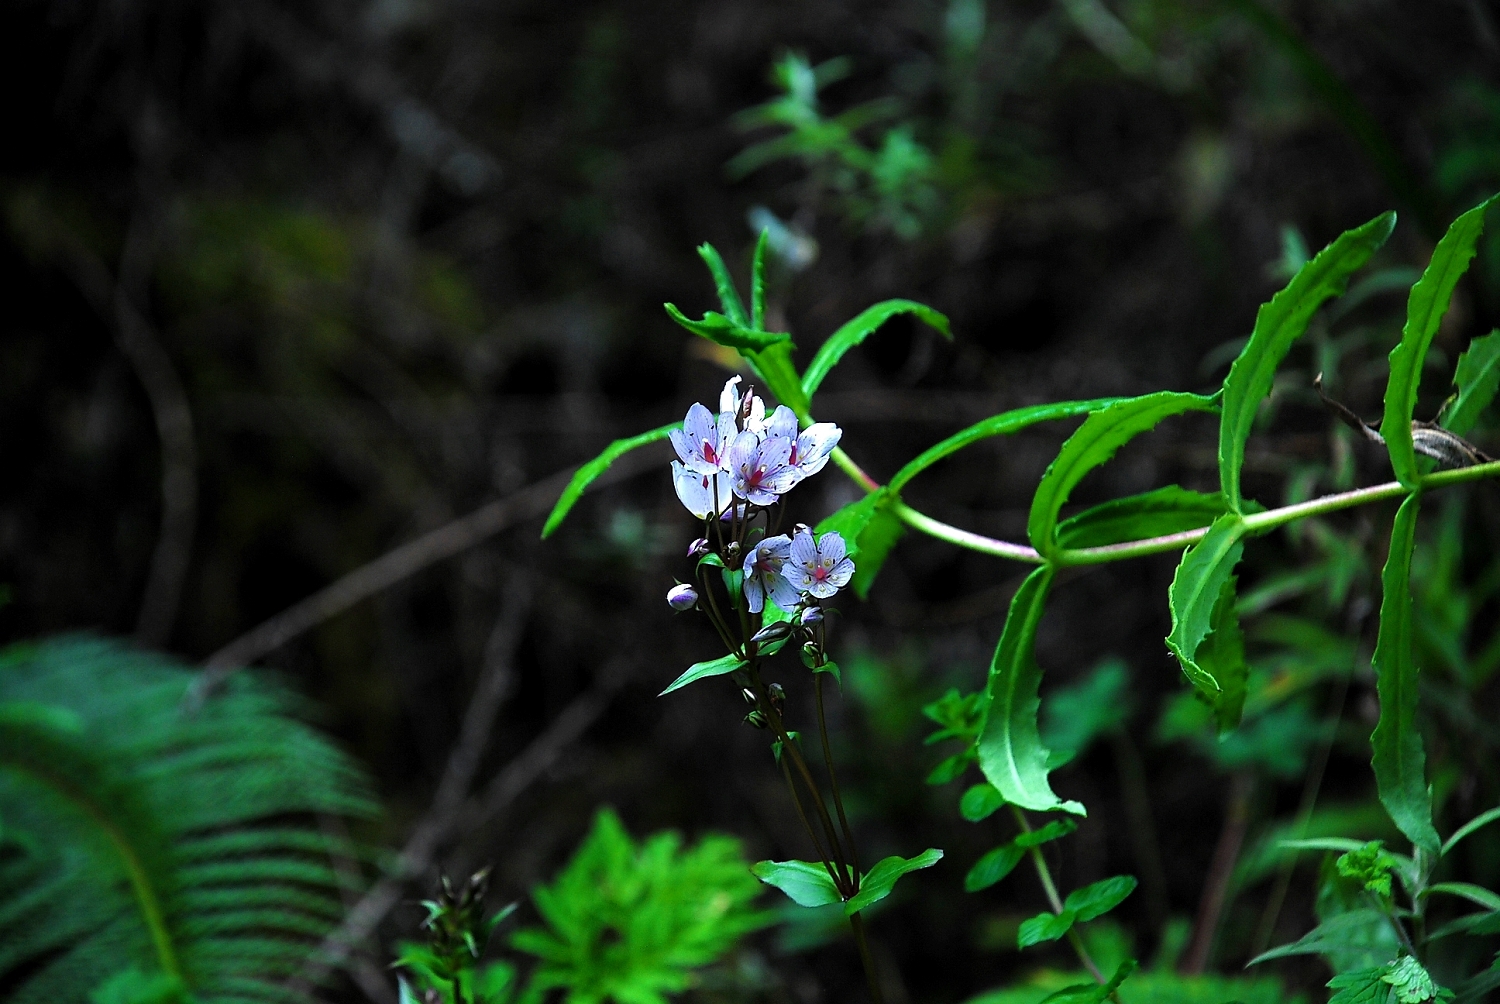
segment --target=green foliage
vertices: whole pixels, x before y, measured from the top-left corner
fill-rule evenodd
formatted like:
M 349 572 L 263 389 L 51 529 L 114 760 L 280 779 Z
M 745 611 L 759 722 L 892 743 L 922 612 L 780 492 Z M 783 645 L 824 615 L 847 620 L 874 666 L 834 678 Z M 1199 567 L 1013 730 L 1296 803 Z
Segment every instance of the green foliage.
M 1118 449 L 1137 435 L 1150 430 L 1164 418 L 1188 411 L 1213 411 L 1213 400 L 1198 395 L 1166 391 L 1135 398 L 1116 401 L 1092 412 L 1082 425 L 1065 443 L 1043 477 L 1034 495 L 1028 519 L 1027 532 L 1033 547 L 1045 557 L 1056 558 L 1059 548 L 1055 533 L 1059 513 L 1074 487 L 1093 469 L 1111 459 Z
M 259 676 L 240 672 L 225 692 L 190 717 L 179 709 L 195 674 L 168 660 L 95 639 L 65 638 L 10 648 L 0 655 L 0 813 L 11 852 L 0 866 L 0 973 L 16 1002 L 94 999 L 101 1001 L 237 1000 L 287 1000 L 281 981 L 299 971 L 320 939 L 335 927 L 344 911 L 339 893 L 350 884 L 334 861 L 357 856 L 347 842 L 322 834 L 312 822 L 316 814 L 364 818 L 375 811 L 364 776 L 346 756 L 296 717 L 300 709 L 285 692 Z
M 1359 882 L 1368 891 L 1387 901 L 1392 895 L 1391 873 L 1397 862 L 1395 858 L 1383 849 L 1383 841 L 1369 841 L 1359 849 L 1346 852 L 1336 860 L 1337 871 L 1342 876 Z
M 1467 436 L 1500 390 L 1500 330 L 1493 330 L 1488 334 L 1474 339 L 1468 348 L 1459 358 L 1453 381 L 1457 391 L 1443 409 L 1440 419 L 1441 426 L 1459 436 Z
M 528 995 L 563 987 L 569 1004 L 615 1001 L 619 1004 L 663 1004 L 667 995 L 691 986 L 695 969 L 716 961 L 748 933 L 769 924 L 770 916 L 751 907 L 761 888 L 744 864 L 737 840 L 711 835 L 685 849 L 676 833 L 657 833 L 637 845 L 612 811 L 601 810 L 587 839 L 555 880 L 534 890 L 531 897 L 546 926 L 526 928 L 511 935 L 511 945 L 541 959 L 529 982 Z
M 849 350 L 860 344 L 888 320 L 900 314 L 911 314 L 951 340 L 952 336 L 947 317 L 932 308 L 910 300 L 894 299 L 873 305 L 840 327 L 824 342 L 808 365 L 801 379 L 802 390 L 809 400 L 813 397 L 825 377 Z
M 1417 720 L 1418 670 L 1412 648 L 1412 604 L 1409 588 L 1410 564 L 1420 497 L 1414 493 L 1404 501 L 1396 517 L 1382 580 L 1380 623 L 1373 662 L 1377 677 L 1381 716 L 1370 738 L 1373 750 L 1372 764 L 1381 801 L 1400 830 L 1431 857 L 1439 856 L 1440 842 L 1432 822 L 1432 802 L 1425 775 L 1425 754 Z
M 1208 494 L 1187 490 L 1175 485 L 1101 504 L 1059 523 L 1056 530 L 1057 542 L 1064 548 L 1087 548 L 1199 529 L 1208 526 L 1228 511 L 1223 493 Z
M 1364 265 L 1384 243 L 1395 225 L 1395 213 L 1385 213 L 1356 229 L 1345 232 L 1308 262 L 1278 294 L 1260 308 L 1249 343 L 1232 365 L 1223 386 L 1219 447 L 1220 484 L 1231 512 L 1242 513 L 1241 472 L 1246 444 L 1262 400 L 1269 392 L 1277 369 L 1292 345 L 1304 332 L 1313 314 L 1325 300 L 1343 293 L 1350 275 Z
M 694 663 L 657 696 L 663 696 L 702 679 L 730 674 L 746 665 L 746 660 L 731 653 L 715 659 Z
M 1454 289 L 1474 256 L 1477 242 L 1484 229 L 1484 217 L 1493 200 L 1488 200 L 1456 219 L 1438 244 L 1422 277 L 1412 288 L 1409 296 L 1407 318 L 1400 343 L 1389 353 L 1390 373 L 1386 392 L 1384 417 L 1380 426 L 1396 476 L 1407 487 L 1416 487 L 1420 476 L 1412 439 L 1412 420 L 1424 363 L 1428 350 L 1451 300 Z
M 1232 572 L 1243 552 L 1242 538 L 1246 531 L 1244 521 L 1237 513 L 1227 513 L 1215 521 L 1205 537 L 1186 551 L 1178 567 L 1169 591 L 1173 628 L 1166 641 L 1190 682 L 1220 709 L 1220 720 L 1237 723 L 1238 713 L 1230 714 L 1235 697 L 1232 688 L 1238 687 L 1241 703 L 1243 699 L 1242 683 L 1228 679 L 1222 684 L 1211 670 L 1199 662 L 1199 650 L 1210 635 L 1222 631 L 1239 632 L 1234 613 Z M 1242 674 L 1243 658 L 1239 659 L 1240 666 L 1234 666 L 1234 642 L 1224 648 L 1212 647 L 1209 659 L 1216 666 L 1238 677 Z
M 598 456 L 580 467 L 562 493 L 549 514 L 542 532 L 543 539 L 550 536 L 563 522 L 571 509 L 593 481 L 601 475 L 621 456 L 636 449 L 668 438 L 671 432 L 681 427 L 681 422 L 674 422 L 638 435 L 615 440 Z
M 1131 712 L 1128 668 L 1118 658 L 1107 658 L 1078 683 L 1050 691 L 1042 703 L 1041 739 L 1054 755 L 1064 754 L 1076 756 L 1084 751 L 1099 737 L 1121 729 Z
M 1086 983 L 1076 984 L 1055 992 L 1044 999 L 1042 1004 L 1099 1004 L 1110 997 L 1138 967 L 1136 960 L 1126 960 L 1119 965 L 1111 978 L 1104 983 Z
M 1454 997 L 1453 991 L 1445 989 L 1436 984 L 1423 966 L 1412 956 L 1406 955 L 1386 965 L 1335 976 L 1327 985 L 1337 991 L 1329 1000 L 1329 1004 L 1425 1004 L 1430 1001 L 1447 1001 Z
M 838 531 L 850 545 L 850 555 L 857 557 L 856 568 L 850 585 L 861 599 L 867 598 L 869 590 L 891 551 L 905 533 L 905 526 L 890 508 L 896 497 L 889 486 L 843 507 L 818 523 L 815 529 L 819 535 L 829 531 Z
M 751 872 L 763 882 L 780 890 L 800 907 L 814 908 L 842 902 L 842 898 L 827 868 L 821 863 L 792 860 L 779 862 L 773 861 L 761 861 L 752 866 Z
M 1085 816 L 1085 808 L 1078 802 L 1060 800 L 1052 790 L 1048 778 L 1048 751 L 1042 746 L 1037 725 L 1041 671 L 1034 658 L 1035 638 L 1053 575 L 1052 566 L 1044 566 L 1031 573 L 1014 596 L 991 664 L 987 686 L 988 712 L 978 743 L 979 764 L 984 775 L 1010 804 L 1038 811 L 1059 810 Z
M 940 849 L 930 848 L 910 859 L 892 855 L 877 862 L 861 880 L 859 891 L 844 904 L 845 915 L 851 915 L 867 908 L 889 896 L 900 878 L 911 872 L 932 867 L 944 856 Z

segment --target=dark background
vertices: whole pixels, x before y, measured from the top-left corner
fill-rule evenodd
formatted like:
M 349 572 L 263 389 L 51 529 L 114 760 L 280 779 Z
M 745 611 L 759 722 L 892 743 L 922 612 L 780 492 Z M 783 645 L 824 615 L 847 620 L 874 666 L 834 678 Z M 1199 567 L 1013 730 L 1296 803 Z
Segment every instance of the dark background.
M 11 590 L 0 623 L 6 641 L 73 629 L 131 636 L 198 662 L 258 623 L 395 546 L 596 454 L 608 441 L 678 418 L 694 399 L 713 404 L 726 372 L 660 310 L 670 300 L 693 317 L 714 304 L 695 246 L 711 240 L 745 281 L 756 204 L 807 230 L 820 252 L 805 272 L 777 271 L 770 302 L 807 357 L 831 330 L 873 301 L 910 296 L 952 318 L 954 342 L 899 318 L 844 360 L 819 397 L 818 417 L 841 424 L 846 449 L 879 479 L 929 444 L 983 416 L 1031 402 L 1216 386 L 1213 349 L 1250 331 L 1256 307 L 1280 286 L 1284 226 L 1296 227 L 1311 250 L 1389 207 L 1403 214 L 1381 263 L 1420 267 L 1447 221 L 1500 184 L 1500 17 L 1480 0 L 1298 0 L 1260 9 L 1294 33 L 1290 44 L 1243 4 L 1142 0 L 1110 5 L 1151 60 L 1110 58 L 1061 4 L 992 0 L 976 52 L 956 58 L 942 3 L 407 2 L 22 2 L 9 5 L 0 44 L 9 136 L 0 160 L 7 224 L 0 239 L 0 578 Z M 714 655 L 711 632 L 662 603 L 693 527 L 671 494 L 664 446 L 657 466 L 589 495 L 548 542 L 533 516 L 384 590 L 264 658 L 326 708 L 326 724 L 372 768 L 390 811 L 374 839 L 396 846 L 430 800 L 504 599 L 524 587 L 532 604 L 517 654 L 521 684 L 497 721 L 487 776 L 606 672 L 627 677 L 603 718 L 500 818 L 447 850 L 451 868 L 494 860 L 499 895 L 518 896 L 567 856 L 599 803 L 618 806 L 631 829 L 728 830 L 756 857 L 809 857 L 765 747 L 727 683 L 653 697 L 687 663 Z M 938 758 L 915 709 L 950 687 L 977 688 L 1022 568 L 908 536 L 864 604 L 845 596 L 834 637 L 848 688 L 835 713 L 866 859 L 939 845 L 949 856 L 873 923 L 914 1001 L 959 1001 L 1058 953 L 1017 956 L 1004 933 L 1043 904 L 1031 875 L 967 897 L 961 875 L 997 835 L 957 819 L 958 788 L 921 783 Z M 1038 649 L 1051 684 L 1075 679 L 1109 653 L 1128 660 L 1165 884 L 1120 910 L 1142 953 L 1155 948 L 1163 915 L 1193 914 L 1224 812 L 1225 775 L 1189 748 L 1152 742 L 1150 709 L 1181 680 L 1163 645 L 1171 555 L 1070 575 L 1056 591 Z M 852 58 L 853 75 L 824 92 L 830 112 L 889 95 L 936 158 L 937 206 L 911 237 L 849 216 L 792 161 L 732 179 L 723 165 L 750 141 L 730 116 L 773 95 L 767 69 L 785 49 Z M 1022 539 L 1030 491 L 1067 429 L 1050 427 L 976 447 L 919 479 L 906 498 L 934 516 L 1007 539 Z M 1138 867 L 1111 752 L 1102 747 L 1057 776 L 1058 791 L 1088 804 L 1090 819 L 1053 857 L 1067 887 Z M 1169 483 L 1213 488 L 1213 420 L 1175 419 L 1083 485 L 1080 504 Z M 1306 394 L 1304 382 L 1250 453 L 1253 492 L 1274 503 L 1291 463 L 1327 457 L 1329 419 Z M 850 946 L 787 955 L 758 940 L 770 972 L 746 999 L 835 1000 L 860 977 Z M 195 510 L 163 521 L 161 397 L 147 391 L 154 359 L 191 411 Z M 1488 245 L 1439 342 L 1448 360 L 1497 319 Z M 833 468 L 793 496 L 800 517 L 812 523 L 855 493 Z M 1368 795 L 1364 753 L 1336 750 L 1326 789 Z M 1293 810 L 1297 778 L 1258 788 L 1253 826 Z M 1375 415 L 1384 377 L 1347 374 L 1350 404 Z M 1281 919 L 1283 939 L 1306 930 L 1311 893 L 1299 883 Z M 1294 548 L 1271 542 L 1245 576 L 1296 561 Z M 1402 306 L 1398 295 L 1375 304 L 1391 340 Z M 383 933 L 410 937 L 418 914 L 401 910 Z M 1228 937 L 1217 962 L 1236 970 L 1248 952 Z M 1309 988 L 1327 978 L 1312 964 L 1282 972 Z M 149 585 L 153 555 L 185 570 Z M 807 689 L 788 665 L 794 707 Z M 1367 457 L 1364 482 L 1388 477 Z

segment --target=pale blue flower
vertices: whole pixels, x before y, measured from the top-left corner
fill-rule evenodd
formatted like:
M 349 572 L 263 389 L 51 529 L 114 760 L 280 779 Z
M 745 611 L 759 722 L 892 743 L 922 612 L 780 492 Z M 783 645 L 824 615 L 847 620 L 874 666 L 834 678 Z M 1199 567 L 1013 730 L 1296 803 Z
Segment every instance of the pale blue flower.
M 753 613 L 762 612 L 767 597 L 784 611 L 793 611 L 799 602 L 799 593 L 784 576 L 783 571 L 788 561 L 792 542 L 786 535 L 778 535 L 758 541 L 746 554 L 743 566 L 743 591 L 748 609 Z
M 707 475 L 727 468 L 727 449 L 737 433 L 732 416 L 721 415 L 716 418 L 702 403 L 694 403 L 687 412 L 682 428 L 671 431 L 670 439 L 684 467 L 692 472 Z
M 788 438 L 793 444 L 788 462 L 799 471 L 800 479 L 818 473 L 827 464 L 829 456 L 841 437 L 841 429 L 832 423 L 816 423 L 799 433 L 797 419 L 791 409 L 783 405 L 777 407 L 766 423 L 766 436 Z
M 752 431 L 744 431 L 737 436 L 730 448 L 730 470 L 734 493 L 752 503 L 764 506 L 772 505 L 801 479 L 802 475 L 789 461 L 795 441 L 778 436 L 761 439 Z
M 700 473 L 689 469 L 679 461 L 672 461 L 672 468 L 674 489 L 683 505 L 695 516 L 702 519 L 721 513 L 730 506 L 734 498 L 732 479 L 728 473 L 721 471 L 711 474 Z
M 667 594 L 667 601 L 674 610 L 680 612 L 691 610 L 698 602 L 698 594 L 695 588 L 688 584 L 678 584 L 670 589 Z
M 846 543 L 837 531 L 829 531 L 816 540 L 811 530 L 802 530 L 790 541 L 788 558 L 780 570 L 781 574 L 798 592 L 822 599 L 831 597 L 849 582 L 855 570 L 855 564 L 847 555 Z

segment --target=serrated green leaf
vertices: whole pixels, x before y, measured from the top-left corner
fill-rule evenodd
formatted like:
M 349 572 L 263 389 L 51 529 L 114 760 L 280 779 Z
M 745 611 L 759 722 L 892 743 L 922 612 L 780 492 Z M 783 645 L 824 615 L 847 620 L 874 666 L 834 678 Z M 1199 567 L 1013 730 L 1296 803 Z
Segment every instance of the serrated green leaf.
M 1402 484 L 1415 488 L 1421 476 L 1413 444 L 1411 427 L 1424 361 L 1431 343 L 1449 306 L 1454 289 L 1469 265 L 1484 227 L 1484 215 L 1494 201 L 1493 197 L 1457 218 L 1437 245 L 1421 279 L 1412 287 L 1408 300 L 1407 317 L 1400 342 L 1389 355 L 1390 370 L 1380 431 L 1385 440 L 1394 472 Z
M 1077 822 L 1068 818 L 1051 820 L 1045 825 L 1032 831 L 1019 834 L 1013 841 L 1019 848 L 1028 849 L 1067 836 L 1077 829 Z
M 742 328 L 751 327 L 750 320 L 744 309 L 732 278 L 722 257 L 713 245 L 706 242 L 697 248 L 698 253 L 711 272 L 724 315 L 734 324 Z
M 936 310 L 911 300 L 893 299 L 873 305 L 840 327 L 823 343 L 803 374 L 801 385 L 804 393 L 810 400 L 826 376 L 848 351 L 863 342 L 866 338 L 894 316 L 907 313 L 912 314 L 947 338 L 952 339 L 948 318 Z
M 1113 976 L 1105 983 L 1077 984 L 1051 994 L 1042 1000 L 1039 1004 L 1100 1004 L 1111 996 L 1119 987 L 1138 967 L 1138 961 L 1131 959 L 1127 959 L 1119 964 Z
M 1022 922 L 1019 928 L 1017 938 L 1018 948 L 1023 949 L 1043 942 L 1056 940 L 1066 935 L 1073 925 L 1075 918 L 1071 911 L 1065 910 L 1059 914 L 1044 912 Z
M 1051 566 L 1043 566 L 1030 573 L 1013 598 L 992 663 L 987 684 L 987 712 L 978 745 L 979 763 L 984 775 L 1009 803 L 1036 811 L 1063 811 L 1082 816 L 1087 814 L 1083 806 L 1075 801 L 1061 801 L 1052 790 L 1047 776 L 1047 751 L 1040 741 L 1037 722 L 1041 672 L 1034 655 L 1035 637 L 1053 575 Z
M 1327 983 L 1327 987 L 1336 991 L 1329 999 L 1328 1004 L 1389 1004 L 1395 994 L 1392 987 L 1381 979 L 1389 969 L 1386 965 L 1337 975 Z
M 752 866 L 751 871 L 761 881 L 782 891 L 798 905 L 805 907 L 818 907 L 840 902 L 841 897 L 828 871 L 821 863 L 794 860 L 781 862 L 771 861 L 761 861 Z
M 947 438 L 923 452 L 899 470 L 888 483 L 888 490 L 896 494 L 916 476 L 939 461 L 967 446 L 986 438 L 1012 433 L 1041 422 L 1077 417 L 1110 405 L 1120 399 L 1104 398 L 1093 400 L 1058 402 L 1012 410 L 987 418 Z
M 1006 804 L 1004 798 L 994 786 L 986 782 L 971 786 L 960 799 L 960 814 L 966 821 L 979 822 L 988 817 Z
M 614 441 L 594 459 L 581 466 L 559 497 L 545 523 L 542 533 L 544 539 L 551 535 L 564 520 L 571 509 L 591 483 L 601 475 L 622 455 L 643 446 L 668 438 L 671 432 L 681 427 L 681 422 L 674 422 L 635 436 Z
M 1059 523 L 1057 527 L 1058 544 L 1065 548 L 1087 548 L 1184 532 L 1208 526 L 1229 509 L 1222 493 L 1206 494 L 1171 485 L 1156 490 L 1104 503 Z
M 1249 671 L 1244 652 L 1244 639 L 1239 622 L 1236 603 L 1236 577 L 1231 575 L 1222 585 L 1219 598 L 1213 609 L 1210 621 L 1210 630 L 1195 654 L 1196 663 L 1217 682 L 1219 689 L 1213 696 L 1213 710 L 1218 732 L 1222 736 L 1236 728 L 1240 723 L 1246 696 Z
M 1185 551 L 1169 590 L 1169 598 L 1173 627 L 1165 643 L 1177 658 L 1187 678 L 1201 692 L 1215 701 L 1223 688 L 1211 672 L 1199 664 L 1197 657 L 1200 648 L 1214 627 L 1214 611 L 1219 607 L 1224 588 L 1243 552 L 1242 538 L 1245 532 L 1243 520 L 1236 513 L 1228 513 L 1213 522 L 1206 536 Z
M 1243 466 L 1245 447 L 1262 400 L 1270 391 L 1276 371 L 1293 343 L 1303 334 L 1313 314 L 1325 300 L 1343 293 L 1350 275 L 1365 264 L 1384 243 L 1395 225 L 1395 214 L 1388 212 L 1353 230 L 1346 231 L 1302 267 L 1286 286 L 1259 309 L 1251 338 L 1230 369 L 1223 386 L 1222 413 L 1218 451 L 1221 487 L 1231 511 L 1242 512 L 1241 470 Z
M 706 312 L 701 320 L 693 320 L 687 317 L 672 303 L 664 303 L 664 309 L 676 323 L 693 333 L 712 342 L 750 354 L 758 353 L 790 340 L 790 334 L 756 331 L 735 323 L 732 319 L 713 311 Z
M 1375 910 L 1362 908 L 1341 913 L 1329 918 L 1297 941 L 1271 949 L 1251 959 L 1247 966 L 1294 955 L 1317 954 L 1345 951 L 1364 951 L 1369 947 L 1367 932 L 1372 923 L 1386 924 L 1384 915 Z
M 747 665 L 745 660 L 733 654 L 728 654 L 717 659 L 695 663 L 686 670 L 663 691 L 657 696 L 664 696 L 699 680 L 729 674 Z
M 1491 403 L 1500 389 L 1500 330 L 1492 330 L 1489 334 L 1472 340 L 1467 350 L 1460 356 L 1455 372 L 1454 381 L 1457 391 L 1451 403 L 1444 409 L 1440 422 L 1441 426 L 1459 436 L 1466 436 L 1473 428 L 1484 411 Z
M 1442 989 L 1416 958 L 1408 955 L 1388 964 L 1386 973 L 1381 976 L 1382 981 L 1393 987 L 1398 1004 L 1421 1004 L 1438 999 L 1442 993 Z
M 1132 875 L 1122 875 L 1104 879 L 1069 893 L 1064 902 L 1065 910 L 1073 913 L 1079 923 L 1092 920 L 1112 910 L 1133 892 L 1138 883 Z
M 979 859 L 966 875 L 963 886 L 967 892 L 977 892 L 994 885 L 1009 874 L 1024 857 L 1025 849 L 1012 842 L 997 847 L 988 852 Z
M 1057 457 L 1047 469 L 1034 495 L 1028 521 L 1027 532 L 1033 547 L 1044 556 L 1053 557 L 1060 550 L 1055 531 L 1060 510 L 1079 481 L 1096 467 L 1108 461 L 1121 446 L 1136 436 L 1151 429 L 1164 418 L 1189 411 L 1213 411 L 1216 407 L 1211 399 L 1195 394 L 1165 391 L 1144 396 L 1116 401 L 1092 412 L 1079 428 L 1063 445 Z
M 1445 842 L 1442 848 L 1442 852 L 1445 856 L 1460 841 L 1477 830 L 1500 818 L 1500 807 L 1496 807 L 1478 815 L 1462 826 Z
M 1432 823 L 1431 797 L 1425 776 L 1425 754 L 1417 720 L 1418 670 L 1413 649 L 1410 567 L 1420 500 L 1415 493 L 1402 502 L 1393 526 L 1388 556 L 1382 575 L 1382 597 L 1379 628 L 1373 660 L 1381 715 L 1371 737 L 1373 752 L 1372 763 L 1380 800 L 1401 832 L 1435 858 L 1439 855 L 1441 843 Z
M 890 856 L 877 863 L 862 879 L 858 893 L 844 904 L 845 916 L 850 916 L 889 896 L 898 880 L 908 873 L 934 866 L 943 856 L 943 850 L 930 848 L 913 858 L 903 858 L 899 856 Z
M 765 321 L 765 255 L 769 238 L 769 229 L 762 228 L 756 242 L 752 260 L 750 295 L 751 301 L 749 325 L 752 329 L 763 330 Z

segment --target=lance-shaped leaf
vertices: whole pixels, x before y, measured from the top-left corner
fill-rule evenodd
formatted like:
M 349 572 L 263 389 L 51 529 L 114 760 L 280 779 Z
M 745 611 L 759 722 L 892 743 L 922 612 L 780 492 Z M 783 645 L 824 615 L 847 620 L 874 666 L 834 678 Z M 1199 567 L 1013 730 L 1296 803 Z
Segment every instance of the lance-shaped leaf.
M 1223 590 L 1243 552 L 1244 522 L 1237 514 L 1228 513 L 1215 521 L 1204 538 L 1186 550 L 1174 576 L 1169 592 L 1173 628 L 1166 641 L 1190 682 L 1208 697 L 1217 698 L 1223 689 L 1216 677 L 1197 660 L 1199 649 L 1214 627 L 1214 612 L 1219 606 Z
M 850 556 L 854 558 L 856 568 L 850 585 L 861 599 L 865 599 L 888 555 L 905 532 L 905 526 L 888 506 L 894 495 L 887 489 L 882 489 L 841 508 L 817 524 L 815 531 L 818 535 L 831 531 L 839 532 L 850 546 Z
M 1060 810 L 1081 816 L 1087 813 L 1079 802 L 1060 800 L 1052 790 L 1048 778 L 1048 752 L 1040 740 L 1037 721 L 1041 672 L 1034 655 L 1036 633 L 1053 575 L 1053 568 L 1044 565 L 1030 574 L 1013 598 L 988 676 L 986 720 L 977 745 L 982 773 L 1008 803 L 1036 811 Z
M 1352 273 L 1364 265 L 1384 243 L 1395 224 L 1395 214 L 1388 212 L 1353 230 L 1345 232 L 1299 270 L 1286 287 L 1259 308 L 1251 338 L 1230 369 L 1223 386 L 1222 413 L 1218 448 L 1221 486 L 1231 511 L 1242 512 L 1241 474 L 1246 443 L 1262 400 L 1270 391 L 1276 371 L 1293 343 L 1303 334 L 1313 314 L 1324 301 L 1343 292 Z
M 1085 922 L 1099 917 L 1113 909 L 1133 892 L 1138 882 L 1133 876 L 1121 875 L 1101 880 L 1069 893 L 1064 902 L 1065 911 L 1072 912 L 1078 922 Z
M 1119 987 L 1138 967 L 1138 961 L 1131 959 L 1127 959 L 1119 964 L 1111 978 L 1103 984 L 1093 983 L 1076 984 L 1055 992 L 1042 999 L 1041 1004 L 1100 1004 L 1111 997 Z
M 735 325 L 742 328 L 759 327 L 752 324 L 750 316 L 746 313 L 733 280 L 722 257 L 713 245 L 706 242 L 696 249 L 711 272 L 724 315 Z
M 736 323 L 725 315 L 711 311 L 706 312 L 703 319 L 697 321 L 687 318 L 673 303 L 665 303 L 664 308 L 672 319 L 682 327 L 710 341 L 747 353 L 759 352 L 777 344 L 789 342 L 790 334 L 757 331 Z
M 887 486 L 893 492 L 897 492 L 924 470 L 962 448 L 989 437 L 1013 433 L 1039 422 L 1077 417 L 1110 405 L 1119 399 L 1106 398 L 1093 400 L 1057 402 L 1012 410 L 984 419 L 934 445 L 900 469 Z
M 969 788 L 961 798 L 959 807 L 961 816 L 967 821 L 978 822 L 988 817 L 1006 804 L 1004 798 L 994 786 L 987 783 L 980 783 Z
M 1217 682 L 1219 689 L 1213 696 L 1213 709 L 1218 732 L 1222 736 L 1236 728 L 1240 723 L 1247 690 L 1248 668 L 1244 653 L 1244 639 L 1237 614 L 1236 577 L 1231 576 L 1224 582 L 1210 618 L 1210 631 L 1200 645 L 1195 655 L 1196 664 Z
M 1418 673 L 1413 647 L 1413 604 L 1409 589 L 1410 566 L 1420 499 L 1415 493 L 1402 502 L 1393 526 L 1388 557 L 1382 573 L 1382 597 L 1379 628 L 1373 660 L 1381 715 L 1371 737 L 1373 751 L 1372 764 L 1380 800 L 1401 832 L 1435 859 L 1440 853 L 1440 841 L 1433 825 L 1431 797 L 1425 775 L 1425 752 L 1417 721 Z
M 1086 548 L 1173 534 L 1206 527 L 1229 509 L 1222 493 L 1207 494 L 1189 490 L 1174 485 L 1101 504 L 1059 523 L 1057 527 L 1057 541 L 1063 548 Z
M 850 916 L 889 896 L 898 880 L 910 872 L 931 867 L 943 857 L 943 850 L 930 848 L 920 854 L 911 858 L 891 856 L 880 861 L 862 878 L 859 891 L 844 904 L 845 916 Z
M 769 239 L 769 231 L 763 227 L 757 240 L 752 259 L 750 297 L 751 301 L 749 326 L 756 330 L 763 330 L 765 321 L 765 280 L 764 276 L 765 254 Z
M 1076 918 L 1071 911 L 1065 910 L 1059 914 L 1044 912 L 1022 922 L 1018 929 L 1017 940 L 1018 947 L 1023 949 L 1047 941 L 1058 940 L 1070 931 Z
M 1048 468 L 1033 498 L 1027 529 L 1033 547 L 1044 556 L 1053 557 L 1060 549 L 1054 534 L 1059 513 L 1073 489 L 1090 471 L 1112 458 L 1118 448 L 1139 434 L 1149 430 L 1166 417 L 1188 411 L 1213 411 L 1215 403 L 1209 398 L 1189 393 L 1166 391 L 1140 397 L 1116 401 L 1093 412 L 1063 445 L 1057 457 Z
M 781 890 L 799 906 L 808 907 L 818 907 L 840 902 L 841 897 L 826 867 L 820 863 L 793 860 L 789 861 L 761 861 L 751 867 L 751 872 L 763 882 Z
M 1472 430 L 1482 413 L 1491 403 L 1500 389 L 1500 331 L 1492 331 L 1487 335 L 1473 339 L 1468 349 L 1459 357 L 1454 379 L 1457 392 L 1443 411 L 1440 423 L 1442 427 L 1459 436 L 1466 436 Z
M 1361 952 L 1369 949 L 1368 931 L 1372 923 L 1383 924 L 1386 918 L 1378 910 L 1361 908 L 1334 915 L 1297 941 L 1271 949 L 1251 959 L 1247 966 L 1294 955 L 1315 954 L 1327 954 L 1339 952 Z
M 1416 402 L 1425 357 L 1450 303 L 1454 289 L 1474 256 L 1478 239 L 1483 231 L 1485 213 L 1493 202 L 1493 198 L 1459 216 L 1438 243 L 1423 276 L 1411 289 L 1408 300 L 1407 317 L 1400 342 L 1391 352 L 1389 358 L 1390 370 L 1380 431 L 1385 440 L 1395 474 L 1403 485 L 1416 486 L 1421 474 L 1413 444 L 1411 422 Z
M 699 680 L 711 677 L 726 675 L 746 666 L 745 660 L 733 654 L 729 654 L 717 659 L 695 663 L 691 666 L 657 696 L 664 696 Z
M 967 892 L 976 892 L 990 887 L 1008 875 L 1024 857 L 1026 849 L 1012 842 L 992 849 L 980 858 L 965 876 L 964 887 Z
M 911 300 L 893 299 L 873 305 L 840 327 L 823 343 L 803 374 L 801 385 L 808 399 L 813 396 L 826 376 L 848 351 L 858 345 L 891 318 L 900 314 L 911 314 L 951 340 L 951 334 L 948 318 L 934 309 Z
M 601 475 L 622 455 L 643 446 L 668 438 L 671 432 L 681 427 L 681 422 L 674 422 L 635 436 L 614 441 L 598 456 L 580 467 L 562 493 L 545 522 L 542 534 L 543 539 L 550 536 L 564 520 L 568 513 L 591 483 Z

